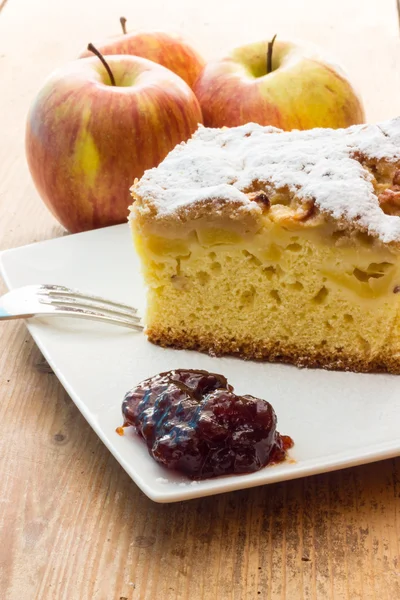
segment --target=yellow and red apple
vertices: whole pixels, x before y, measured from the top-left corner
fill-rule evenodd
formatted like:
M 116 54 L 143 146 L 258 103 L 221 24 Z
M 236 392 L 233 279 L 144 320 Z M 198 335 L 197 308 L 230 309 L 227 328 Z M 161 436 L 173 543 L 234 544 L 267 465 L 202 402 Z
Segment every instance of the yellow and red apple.
M 286 130 L 320 127 L 340 128 L 364 122 L 365 117 L 361 100 L 346 77 L 339 68 L 322 59 L 314 50 L 285 41 L 276 41 L 273 46 L 267 41 L 240 46 L 225 58 L 208 63 L 195 83 L 193 88 L 202 108 L 204 124 L 209 127 L 236 126 L 251 122 L 273 126 Z M 268 46 L 270 46 L 272 61 L 268 69 Z
M 59 69 L 50 76 L 36 98 L 29 112 L 26 131 L 26 153 L 31 175 L 42 198 L 58 220 L 72 233 L 124 222 L 127 217 L 130 200 L 129 189 L 135 178 L 141 177 L 145 170 L 156 166 L 179 143 L 188 139 L 202 121 L 199 104 L 191 89 L 182 79 L 164 67 L 143 58 L 131 56 L 109 56 L 107 61 L 117 85 L 112 85 L 109 74 L 97 57 L 76 60 Z
M 162 65 L 178 75 L 191 87 L 204 67 L 205 62 L 199 54 L 184 39 L 177 35 L 160 31 L 137 32 L 133 31 L 115 36 L 94 44 L 103 56 L 128 54 L 142 57 Z M 90 52 L 86 50 L 81 53 L 81 57 L 90 56 Z M 121 17 L 121 22 L 125 31 L 124 21 Z

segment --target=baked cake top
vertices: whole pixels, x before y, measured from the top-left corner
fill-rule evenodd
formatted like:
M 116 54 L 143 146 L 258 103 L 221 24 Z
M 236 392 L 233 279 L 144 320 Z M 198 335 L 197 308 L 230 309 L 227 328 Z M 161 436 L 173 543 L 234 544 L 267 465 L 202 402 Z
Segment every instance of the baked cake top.
M 386 243 L 400 243 L 400 150 L 400 117 L 375 125 L 358 125 L 345 129 L 318 129 L 286 132 L 272 127 L 264 127 L 251 123 L 239 127 L 216 129 L 200 127 L 190 140 L 177 146 L 158 167 L 147 171 L 131 190 L 138 201 L 135 209 L 156 219 L 187 219 L 196 207 L 223 207 L 223 211 L 261 211 L 260 203 L 254 201 L 254 192 L 264 191 L 266 199 L 286 192 L 300 204 L 309 205 L 311 201 L 320 213 L 347 226 L 366 232 Z

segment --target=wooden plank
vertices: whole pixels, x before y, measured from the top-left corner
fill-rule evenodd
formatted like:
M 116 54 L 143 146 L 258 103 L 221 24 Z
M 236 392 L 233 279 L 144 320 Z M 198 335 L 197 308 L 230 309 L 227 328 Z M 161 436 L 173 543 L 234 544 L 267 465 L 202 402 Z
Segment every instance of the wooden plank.
M 43 368 L 42 357 L 21 323 L 1 325 L 0 348 L 0 534 L 0 598 L 50 600 L 255 600 L 382 600 L 400 598 L 400 459 L 350 470 L 176 505 L 156 505 L 143 496 L 96 437 L 54 377 Z M 235 3 L 227 0 L 197 2 L 150 0 L 143 4 L 122 0 L 117 4 L 96 0 L 71 0 L 63 6 L 50 0 L 14 0 L 0 6 L 0 67 L 1 89 L 0 132 L 0 249 L 61 235 L 62 230 L 42 204 L 31 182 L 24 158 L 24 125 L 28 106 L 42 80 L 52 69 L 75 56 L 86 43 L 117 31 L 119 14 L 125 14 L 130 26 L 172 29 L 185 33 L 208 58 L 220 55 L 227 48 L 277 32 L 280 36 L 299 37 L 320 45 L 346 65 L 352 79 L 363 95 L 370 121 L 398 115 L 399 81 L 399 34 L 395 0 L 370 1 L 342 0 L 326 3 L 319 0 Z

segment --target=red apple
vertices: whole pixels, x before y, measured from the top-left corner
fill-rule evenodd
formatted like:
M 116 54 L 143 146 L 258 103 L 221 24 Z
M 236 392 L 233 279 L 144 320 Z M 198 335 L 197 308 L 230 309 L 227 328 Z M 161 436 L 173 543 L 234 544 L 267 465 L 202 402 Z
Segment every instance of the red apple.
M 105 56 L 120 54 L 126 54 L 139 56 L 153 61 L 169 69 L 179 75 L 191 88 L 204 66 L 205 62 L 199 54 L 183 39 L 180 36 L 159 31 L 138 32 L 131 32 L 116 36 L 95 44 L 96 48 Z M 80 56 L 86 57 L 91 55 L 86 49 Z M 121 18 L 123 29 L 125 32 L 125 20 Z
M 188 139 L 202 121 L 199 105 L 189 86 L 179 77 L 167 69 L 153 62 L 135 56 L 113 56 L 106 59 L 117 84 L 112 86 L 108 73 L 97 57 L 73 61 L 51 75 L 39 93 L 29 112 L 26 133 L 26 153 L 29 167 L 35 184 L 44 201 L 55 216 L 69 231 L 76 232 L 119 223 L 126 221 L 130 199 L 129 189 L 135 178 L 140 178 L 145 171 L 157 165 L 179 143 Z
M 272 125 L 285 130 L 324 127 L 340 128 L 364 122 L 364 113 L 361 101 L 345 76 L 339 69 L 321 58 L 314 50 L 287 42 L 282 41 L 272 42 L 265 41 L 239 47 L 225 58 L 207 64 L 193 87 L 203 112 L 204 125 L 212 127 L 237 126 L 253 121 L 262 125 Z M 271 61 L 268 66 L 268 52 L 269 48 Z

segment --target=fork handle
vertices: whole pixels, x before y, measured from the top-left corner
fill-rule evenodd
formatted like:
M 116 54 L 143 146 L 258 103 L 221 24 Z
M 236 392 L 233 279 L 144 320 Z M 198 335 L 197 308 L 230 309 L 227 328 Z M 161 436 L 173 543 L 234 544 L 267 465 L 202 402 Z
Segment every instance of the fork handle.
M 22 314 L 16 315 L 8 313 L 5 309 L 0 306 L 0 320 L 12 320 L 22 318 L 30 318 L 34 316 L 34 314 Z
M 135 323 L 129 320 L 126 320 L 113 317 L 108 317 L 104 315 L 98 315 L 87 313 L 74 313 L 69 310 L 62 310 L 58 309 L 57 312 L 43 312 L 35 314 L 27 314 L 9 315 L 4 309 L 0 308 L 0 321 L 23 319 L 27 319 L 37 317 L 62 317 L 75 318 L 89 320 L 126 327 L 138 331 L 143 331 L 143 326 L 139 323 Z
M 31 318 L 35 316 L 34 314 L 26 314 L 12 315 L 4 314 L 3 311 L 0 311 L 0 321 L 4 321 L 22 319 L 27 319 Z

